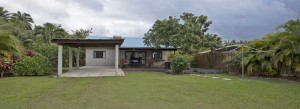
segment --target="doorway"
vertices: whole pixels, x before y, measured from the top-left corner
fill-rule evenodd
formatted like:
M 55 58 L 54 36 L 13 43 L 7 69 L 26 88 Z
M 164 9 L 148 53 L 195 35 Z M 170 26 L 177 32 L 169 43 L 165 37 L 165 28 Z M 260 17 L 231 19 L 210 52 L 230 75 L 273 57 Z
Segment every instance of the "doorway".
M 142 65 L 146 65 L 146 51 L 125 51 L 125 59 L 129 61 L 129 64 L 133 66 L 133 65 L 137 65 L 141 66 Z

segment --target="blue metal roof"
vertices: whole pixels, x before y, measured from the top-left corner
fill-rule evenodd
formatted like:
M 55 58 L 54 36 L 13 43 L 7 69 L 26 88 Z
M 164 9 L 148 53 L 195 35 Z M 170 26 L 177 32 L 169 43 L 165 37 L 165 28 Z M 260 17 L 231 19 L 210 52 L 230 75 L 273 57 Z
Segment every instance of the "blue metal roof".
M 134 48 L 132 47 L 137 48 L 149 48 L 149 46 L 146 46 L 143 42 L 143 38 L 125 38 L 125 39 L 122 45 L 121 44 L 121 48 Z
M 86 39 L 113 39 L 113 37 L 99 36 L 87 36 Z
M 143 38 L 131 37 L 125 37 L 124 40 L 123 44 L 119 47 L 122 48 L 152 48 L 154 47 L 146 46 L 143 42 Z M 113 39 L 113 37 L 97 36 L 90 36 L 86 37 L 86 39 Z M 162 48 L 166 48 L 165 46 L 161 46 Z M 172 47 L 166 47 L 169 48 L 174 48 Z
M 150 48 L 149 46 L 145 46 L 143 42 L 143 38 L 137 38 L 129 37 L 125 37 L 124 40 L 123 45 L 122 43 L 121 48 Z M 90 36 L 86 37 L 86 39 L 113 39 L 113 37 L 96 36 L 95 36 Z

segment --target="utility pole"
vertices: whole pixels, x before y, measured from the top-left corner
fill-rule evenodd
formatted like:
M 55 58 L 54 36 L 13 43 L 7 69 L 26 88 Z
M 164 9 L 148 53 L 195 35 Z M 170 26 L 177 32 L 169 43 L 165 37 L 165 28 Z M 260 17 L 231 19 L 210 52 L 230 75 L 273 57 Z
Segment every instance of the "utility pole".
M 243 48 L 244 48 L 242 43 L 242 77 L 244 80 L 244 52 Z

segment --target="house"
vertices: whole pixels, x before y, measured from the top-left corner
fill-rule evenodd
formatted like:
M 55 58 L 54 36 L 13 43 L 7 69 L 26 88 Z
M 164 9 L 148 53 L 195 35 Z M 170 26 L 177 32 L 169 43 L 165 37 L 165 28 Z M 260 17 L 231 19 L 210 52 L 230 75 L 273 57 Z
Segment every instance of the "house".
M 168 56 L 170 51 L 175 51 L 178 49 L 174 48 L 165 48 L 167 47 L 161 48 L 157 48 L 145 46 L 142 38 L 124 38 L 124 42 L 120 45 L 119 50 L 119 65 L 123 67 L 162 67 L 163 64 L 168 60 Z M 114 51 L 114 47 L 103 47 L 99 46 L 97 47 L 85 47 L 86 51 L 86 65 L 89 66 L 99 66 L 103 65 L 107 66 L 107 65 L 111 66 L 115 64 L 114 57 L 113 57 L 115 53 Z M 108 37 L 104 37 L 90 36 L 86 38 L 89 39 L 111 39 Z M 122 66 L 122 64 L 126 64 L 126 66 Z
M 128 67 L 163 67 L 163 64 L 167 61 L 168 55 L 171 51 L 176 51 L 178 48 L 163 47 L 157 48 L 145 46 L 142 38 L 121 38 L 120 36 L 108 37 L 102 37 L 90 36 L 85 39 L 63 38 L 58 38 L 52 39 L 52 43 L 53 42 L 58 44 L 58 75 L 62 75 L 62 50 L 64 46 L 71 48 L 79 48 L 80 47 L 85 48 L 86 52 L 85 51 L 86 56 L 85 60 L 86 62 L 86 66 L 115 66 L 116 75 L 120 65 L 121 68 Z M 76 66 L 79 70 L 79 52 L 76 52 Z M 69 70 L 73 69 L 72 68 L 72 58 L 69 58 Z M 72 57 L 71 49 L 70 50 L 69 57 Z

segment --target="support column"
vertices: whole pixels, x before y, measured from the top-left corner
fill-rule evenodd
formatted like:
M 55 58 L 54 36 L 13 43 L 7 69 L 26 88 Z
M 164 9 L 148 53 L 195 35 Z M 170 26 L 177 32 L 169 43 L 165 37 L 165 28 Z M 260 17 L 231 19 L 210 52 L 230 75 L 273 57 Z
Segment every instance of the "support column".
M 118 70 L 119 56 L 119 45 L 115 45 L 115 73 L 116 77 L 118 74 Z
M 72 71 L 72 60 L 73 58 L 72 55 L 73 57 L 72 53 L 72 49 L 73 48 L 69 47 L 69 71 Z
M 79 46 L 76 50 L 76 66 L 78 70 L 79 68 L 79 54 L 80 56 L 79 50 Z
M 62 56 L 63 48 L 63 46 L 62 45 L 58 45 L 58 66 L 57 70 L 58 68 L 57 76 L 61 76 L 62 74 L 62 58 L 63 54 Z

